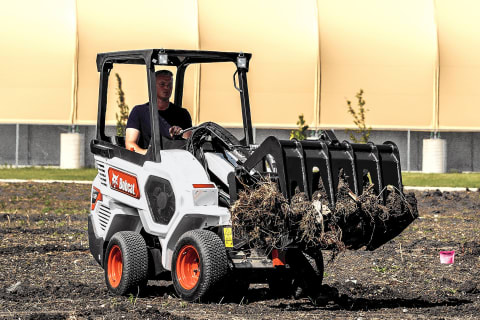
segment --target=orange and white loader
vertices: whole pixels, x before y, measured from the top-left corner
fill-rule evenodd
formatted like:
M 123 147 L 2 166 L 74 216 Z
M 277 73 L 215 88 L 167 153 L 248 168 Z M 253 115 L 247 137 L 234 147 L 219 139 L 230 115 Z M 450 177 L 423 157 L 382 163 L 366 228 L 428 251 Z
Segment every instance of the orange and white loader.
M 243 292 L 251 282 L 267 282 L 276 293 L 313 296 L 319 293 L 323 277 L 323 261 L 321 249 L 314 252 L 304 252 L 292 241 L 286 241 L 282 248 L 251 248 L 247 239 L 238 238 L 232 231 L 230 206 L 237 200 L 240 189 L 264 179 L 274 181 L 285 198 L 290 199 L 298 190 L 310 198 L 318 187 L 318 180 L 322 179 L 330 205 L 335 205 L 339 171 L 343 170 L 351 190 L 358 195 L 362 193 L 365 175 L 373 182 L 380 201 L 385 201 L 388 192 L 402 192 L 400 164 L 398 149 L 394 143 L 357 145 L 338 141 L 330 130 L 316 140 L 300 141 L 284 141 L 271 136 L 259 145 L 254 145 L 247 80 L 251 53 L 150 49 L 97 54 L 97 68 L 100 74 L 100 84 L 96 136 L 90 144 L 98 173 L 92 184 L 91 211 L 88 217 L 89 248 L 94 258 L 104 268 L 107 288 L 115 294 L 135 293 L 153 279 L 171 279 L 178 295 L 189 302 L 222 292 L 230 283 L 230 292 Z M 188 140 L 164 138 L 160 134 L 156 102 L 155 67 L 175 67 L 175 85 L 174 104 L 181 106 L 186 70 L 190 65 L 221 63 L 232 65 L 233 83 L 232 90 L 238 90 L 241 103 L 245 137 L 239 139 L 217 124 L 210 122 L 191 128 L 192 134 Z M 108 128 L 105 123 L 109 74 L 118 63 L 146 66 L 152 131 L 150 144 L 145 155 L 126 149 L 123 137 L 108 133 Z M 389 184 L 396 188 L 384 188 Z

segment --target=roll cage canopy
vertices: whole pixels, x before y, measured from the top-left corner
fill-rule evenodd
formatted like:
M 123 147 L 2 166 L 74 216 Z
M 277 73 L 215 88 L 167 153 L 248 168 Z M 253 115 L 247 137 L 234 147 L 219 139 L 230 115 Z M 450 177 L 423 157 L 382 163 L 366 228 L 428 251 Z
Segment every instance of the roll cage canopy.
M 187 67 L 193 64 L 227 62 L 235 63 L 237 69 L 234 75 L 234 84 L 240 94 L 244 132 L 246 136 L 240 141 L 247 146 L 253 142 L 253 134 L 249 101 L 247 78 L 247 74 L 251 57 L 250 53 L 189 50 L 159 49 L 138 50 L 99 53 L 96 60 L 97 69 L 100 74 L 100 81 L 96 135 L 96 139 L 91 142 L 91 152 L 109 157 L 118 156 L 138 163 L 142 163 L 147 160 L 161 162 L 160 151 L 162 147 L 162 139 L 160 135 L 156 99 L 155 66 L 168 66 L 177 68 L 175 84 L 175 92 L 174 101 L 176 105 L 182 106 L 185 72 Z M 114 64 L 133 64 L 146 66 L 152 135 L 151 144 L 145 156 L 133 152 L 117 146 L 111 138 L 105 135 L 105 119 L 107 100 L 108 78 Z M 237 88 L 235 82 L 235 74 L 237 74 L 239 87 Z

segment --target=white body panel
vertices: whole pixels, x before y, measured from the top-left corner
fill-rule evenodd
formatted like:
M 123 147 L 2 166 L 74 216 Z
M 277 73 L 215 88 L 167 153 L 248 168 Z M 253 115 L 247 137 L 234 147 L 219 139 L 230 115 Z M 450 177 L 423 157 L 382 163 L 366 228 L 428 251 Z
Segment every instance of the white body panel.
M 209 169 L 227 186 L 228 186 L 228 174 L 234 171 L 234 167 L 221 155 L 217 153 L 211 152 L 207 152 L 203 155 L 205 155 L 205 160 L 207 161 Z
M 93 182 L 93 186 L 99 189 L 102 195 L 103 199 L 99 201 L 92 212 L 93 221 L 96 235 L 104 240 L 110 226 L 110 222 L 115 214 L 139 215 L 142 226 L 146 232 L 159 238 L 162 249 L 162 264 L 165 269 L 171 270 L 171 258 L 178 238 L 188 230 L 231 224 L 229 209 L 218 206 L 218 191 L 208 178 L 203 167 L 192 154 L 183 150 L 161 150 L 161 162 L 157 163 L 148 161 L 142 166 L 117 158 L 108 159 L 95 155 L 96 164 L 99 169 L 99 173 Z M 169 181 L 175 197 L 175 211 L 168 224 L 161 224 L 154 221 L 148 204 L 145 187 L 149 176 L 156 176 Z M 139 198 L 120 192 L 112 188 L 108 173 L 109 167 L 136 177 L 138 184 Z M 212 184 L 212 188 L 194 188 L 193 184 Z M 105 218 L 105 206 L 110 212 L 110 219 Z

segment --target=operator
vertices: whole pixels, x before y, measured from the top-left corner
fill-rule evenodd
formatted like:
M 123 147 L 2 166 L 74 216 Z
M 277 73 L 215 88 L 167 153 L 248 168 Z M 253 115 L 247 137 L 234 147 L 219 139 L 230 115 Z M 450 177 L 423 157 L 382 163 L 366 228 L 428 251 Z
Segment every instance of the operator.
M 168 70 L 160 70 L 155 72 L 156 81 L 157 104 L 159 115 L 159 120 L 160 134 L 165 137 L 172 137 L 180 134 L 182 129 L 186 129 L 192 127 L 192 121 L 189 112 L 185 109 L 174 104 L 169 101 L 172 93 L 173 85 L 173 74 Z M 149 145 L 151 137 L 150 115 L 149 110 L 149 102 L 144 104 L 135 106 L 129 116 L 126 127 L 125 145 L 127 149 L 140 153 L 145 154 Z M 191 136 L 191 131 L 183 133 L 182 137 L 186 139 Z

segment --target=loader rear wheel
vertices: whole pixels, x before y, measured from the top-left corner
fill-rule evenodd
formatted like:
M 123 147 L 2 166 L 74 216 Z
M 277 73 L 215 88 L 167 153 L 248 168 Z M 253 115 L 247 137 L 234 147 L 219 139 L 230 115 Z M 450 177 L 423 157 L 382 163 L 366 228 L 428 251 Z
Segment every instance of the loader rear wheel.
M 148 255 L 145 241 L 141 235 L 130 231 L 123 231 L 115 234 L 110 240 L 106 250 L 104 266 L 105 275 L 105 279 L 108 289 L 113 293 L 119 295 L 124 295 L 130 293 L 137 293 L 140 288 L 146 284 L 148 271 Z
M 172 259 L 172 278 L 175 290 L 182 299 L 189 301 L 194 301 L 199 299 L 212 292 L 217 284 L 224 278 L 228 270 L 226 251 L 223 243 L 219 237 L 213 232 L 206 230 L 194 230 L 187 232 L 181 237 L 176 246 Z

